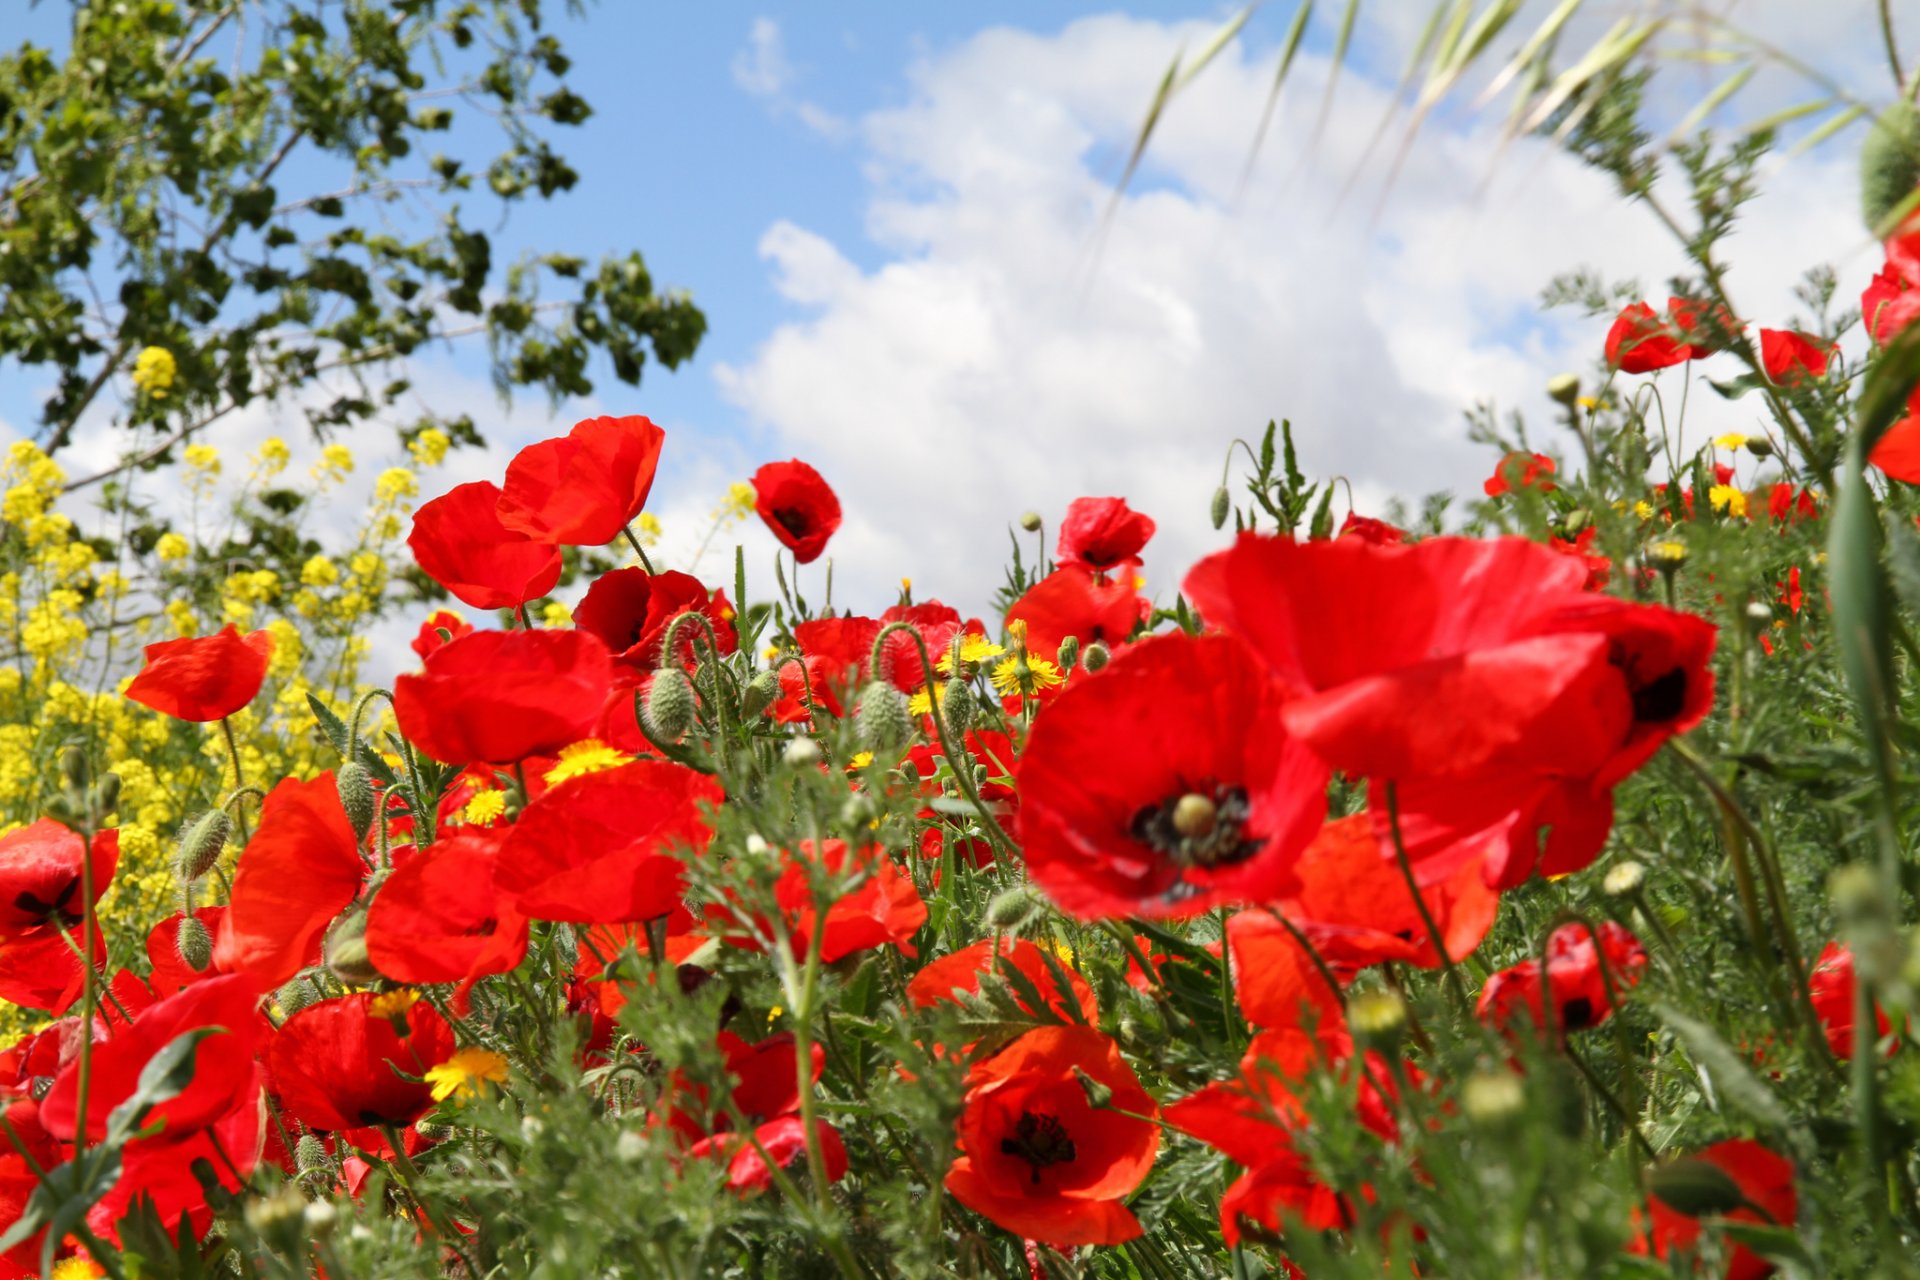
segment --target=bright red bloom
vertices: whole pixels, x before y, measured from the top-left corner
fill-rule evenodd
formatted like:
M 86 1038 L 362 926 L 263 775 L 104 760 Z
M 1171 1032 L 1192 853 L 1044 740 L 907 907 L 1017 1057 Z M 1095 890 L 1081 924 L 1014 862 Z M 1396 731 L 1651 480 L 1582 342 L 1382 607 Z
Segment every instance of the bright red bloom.
M 49 925 L 0 942 L 0 1001 L 57 1014 L 65 1013 L 81 995 L 86 973 L 75 951 L 85 934 L 85 946 L 96 964 L 104 963 L 106 955 L 104 940 L 96 921 L 90 920 L 79 930 Z
M 1610 329 L 1605 344 L 1607 362 L 1624 373 L 1635 374 L 1651 372 L 1707 356 L 1715 350 L 1713 336 L 1702 332 L 1705 304 L 1670 297 L 1664 319 L 1645 302 L 1631 304 L 1622 310 Z M 1723 327 L 1734 327 L 1730 317 L 1721 316 Z
M 1350 536 L 1375 545 L 1389 545 L 1403 543 L 1408 536 L 1407 532 L 1377 518 L 1360 516 L 1350 510 L 1335 535 L 1343 538 Z M 1547 470 L 1551 471 L 1551 462 L 1549 458 Z
M 1686 1159 L 1709 1165 L 1730 1177 L 1748 1205 L 1725 1215 L 1724 1221 L 1792 1228 L 1798 1212 L 1793 1162 L 1748 1139 L 1737 1139 L 1719 1142 Z M 1695 1250 L 1702 1233 L 1702 1220 L 1668 1205 L 1655 1196 L 1649 1196 L 1647 1222 L 1638 1221 L 1630 1252 L 1665 1259 L 1671 1252 Z M 1741 1244 L 1730 1242 L 1725 1280 L 1763 1280 L 1777 1268 Z
M 539 441 L 520 450 L 507 468 L 497 507 L 500 524 L 537 541 L 580 546 L 601 546 L 613 541 L 643 509 L 652 485 L 666 433 L 644 416 L 602 417 L 579 421 L 566 436 Z
M 1324 817 L 1327 770 L 1284 731 L 1277 692 L 1247 648 L 1231 637 L 1175 634 L 1140 641 L 1103 670 L 1068 687 L 1035 722 L 1015 773 L 1022 804 L 1019 820 L 1029 872 L 1061 909 L 1082 918 L 1193 915 L 1221 903 L 1274 901 L 1294 883 L 1295 864 Z
M 370 1007 L 377 996 L 364 992 L 322 1001 L 293 1015 L 282 1025 L 269 1046 L 266 1063 L 283 1111 L 309 1127 L 325 1131 L 343 1131 L 383 1125 L 408 1126 L 432 1107 L 431 1086 L 419 1078 L 454 1054 L 455 1044 L 451 1028 L 432 1006 L 420 1000 L 399 1015 L 376 1015 Z
M 446 609 L 441 609 L 432 614 L 422 625 L 410 647 L 423 660 L 430 654 L 450 642 L 472 633 L 476 629 L 458 614 Z
M 1577 922 L 1559 926 L 1548 940 L 1544 978 L 1540 961 L 1536 957 L 1495 973 L 1486 981 L 1476 1008 L 1481 1019 L 1504 1031 L 1519 1031 L 1523 1020 L 1539 1030 L 1546 1029 L 1545 1001 L 1550 991 L 1554 1006 L 1552 1025 L 1558 1035 L 1599 1026 L 1612 1014 L 1616 1000 L 1637 984 L 1646 967 L 1647 955 L 1636 937 L 1615 922 L 1605 921 L 1599 927 L 1598 946 L 1586 925 Z
M 1497 465 L 1493 473 L 1483 484 L 1484 493 L 1490 497 L 1501 496 L 1515 489 L 1534 489 L 1542 493 L 1551 493 L 1558 487 L 1550 478 L 1556 473 L 1557 465 L 1552 458 L 1536 453 L 1513 452 L 1505 455 Z M 1365 539 L 1377 543 L 1387 541 L 1381 539 Z
M 395 681 L 395 713 L 402 735 L 432 758 L 449 763 L 510 763 L 535 754 L 549 754 L 591 736 L 612 684 L 612 659 L 605 645 L 589 633 L 571 630 L 474 632 L 437 650 L 427 658 L 420 673 L 401 674 Z
M 0 1142 L 0 1227 L 10 1227 L 24 1215 L 28 1202 L 39 1189 L 40 1179 L 34 1168 L 49 1169 L 62 1163 L 61 1148 L 40 1123 L 37 1103 L 22 1099 L 7 1105 L 5 1113 L 10 1130 L 17 1135 L 24 1152 L 15 1148 L 12 1142 Z M 26 1280 L 39 1274 L 39 1261 L 44 1229 L 0 1256 L 0 1278 Z
M 48 817 L 0 837 L 0 941 L 40 936 L 47 925 L 70 930 L 80 923 L 110 884 L 118 863 L 118 831 L 110 828 L 95 835 L 90 850 L 80 834 Z M 92 902 L 81 901 L 83 863 L 91 863 Z
M 808 860 L 816 856 L 812 841 L 804 841 L 797 851 L 786 851 L 787 864 L 775 886 L 775 899 L 783 914 L 794 955 L 806 955 L 818 930 L 821 959 L 829 963 L 863 950 L 892 945 L 911 957 L 915 953 L 909 942 L 927 919 L 927 909 L 912 882 L 883 851 L 873 847 L 852 852 L 843 840 L 828 839 L 820 848 L 817 859 L 831 873 L 867 872 L 853 889 L 838 895 L 822 917 L 816 910 Z M 708 905 L 710 929 L 726 929 L 733 913 L 719 904 Z M 736 946 L 757 947 L 758 943 L 747 935 L 729 934 L 725 940 Z M 772 928 L 763 921 L 758 931 L 769 935 Z
M 1793 523 L 1814 518 L 1819 514 L 1817 501 L 1810 490 L 1803 488 L 1796 493 L 1795 486 L 1782 482 L 1773 485 L 1769 490 L 1767 504 L 1769 517 L 1776 522 Z
M 956 993 L 978 993 L 983 976 L 993 971 L 998 977 L 1003 966 L 1013 969 L 1038 991 L 1046 1008 L 1064 1021 L 1098 1025 L 1097 1002 L 1090 984 L 1062 960 L 1057 963 L 1067 982 L 1064 991 L 1038 945 L 1025 939 L 985 939 L 929 963 L 914 976 L 907 988 L 907 996 L 915 1007 L 926 1008 L 954 1000 Z M 1009 984 L 1009 992 L 1020 1007 L 1035 1014 L 1018 987 Z
M 1583 585 L 1585 590 L 1598 591 L 1606 585 L 1611 576 L 1612 562 L 1607 556 L 1593 552 L 1593 545 L 1598 530 L 1594 527 L 1588 526 L 1570 540 L 1553 535 L 1549 542 L 1550 547 L 1561 554 L 1579 558 L 1587 567 L 1587 579 Z
M 816 709 L 838 718 L 844 711 L 835 691 L 836 673 L 829 659 L 812 655 L 802 655 L 796 660 L 782 661 L 776 672 L 782 692 L 767 712 L 776 722 L 785 724 L 809 722 Z M 812 623 L 801 623 L 797 629 L 808 627 Z M 846 682 L 839 679 L 840 688 L 844 691 Z
M 666 631 L 674 619 L 689 612 L 703 615 L 715 634 L 720 655 L 737 651 L 734 612 L 723 591 L 709 591 L 695 576 L 674 571 L 651 574 L 637 566 L 609 572 L 596 579 L 574 612 L 574 626 L 599 638 L 618 662 L 648 672 L 660 666 Z M 695 664 L 708 649 L 704 628 L 695 623 L 683 624 L 676 639 L 682 664 Z
M 372 965 L 385 977 L 401 983 L 461 983 L 515 968 L 526 953 L 529 925 L 511 897 L 496 888 L 495 876 L 505 832 L 469 827 L 459 829 L 397 865 L 369 907 L 365 939 Z
M 501 489 L 487 481 L 460 485 L 421 506 L 415 515 L 408 543 L 420 568 L 457 598 L 476 609 L 513 609 L 547 594 L 558 581 L 563 562 L 557 545 L 504 527 L 497 513 L 501 498 Z
M 962 1153 L 946 1174 L 945 1188 L 963 1204 L 1017 1235 L 1059 1247 L 1119 1243 L 1140 1235 L 1140 1224 L 1123 1202 L 1150 1171 L 1159 1142 L 1158 1128 L 1150 1120 L 1159 1110 L 1109 1037 L 1089 1028 L 1049 1027 L 1026 1032 L 1004 1049 L 972 1066 L 957 1134 Z M 1111 1109 L 1093 1110 L 1079 1078 L 1083 1075 L 1112 1090 Z
M 1763 328 L 1759 330 L 1762 361 L 1767 376 L 1776 384 L 1790 385 L 1809 378 L 1825 378 L 1830 360 L 1837 349 L 1836 344 L 1822 338 L 1796 331 L 1780 331 Z
M 261 990 L 278 986 L 320 959 L 321 940 L 327 927 L 358 895 L 369 870 L 340 801 L 332 772 L 306 782 L 289 777 L 278 783 L 265 799 L 259 826 L 238 860 L 227 910 L 216 938 L 215 963 L 223 970 L 250 975 Z
M 776 538 L 793 553 L 797 563 L 810 563 L 818 557 L 841 524 L 841 511 L 837 496 L 815 469 L 797 459 L 785 462 L 764 464 L 751 479 L 756 495 L 756 509 Z
M 1061 525 L 1056 550 L 1056 561 L 1060 568 L 1076 568 L 1099 573 L 1109 572 L 1130 561 L 1135 561 L 1157 527 L 1152 519 L 1130 508 L 1124 498 L 1081 497 L 1072 502 Z
M 752 1143 L 735 1134 L 716 1135 L 696 1145 L 695 1154 L 730 1155 L 727 1161 L 727 1187 L 738 1195 L 763 1192 L 772 1185 L 773 1175 L 761 1153 L 785 1171 L 804 1168 L 808 1159 L 806 1129 L 798 1114 L 780 1116 L 756 1127 Z M 816 1119 L 815 1123 L 826 1181 L 835 1183 L 845 1176 L 850 1163 L 842 1137 L 832 1125 Z
M 1810 998 L 1832 1052 L 1842 1061 L 1851 1060 L 1857 1047 L 1856 1020 L 1856 979 L 1853 956 L 1850 950 L 1836 942 L 1829 942 L 1819 956 L 1809 977 Z M 1876 1004 L 1876 1039 L 1886 1038 L 1892 1025 L 1885 1012 Z M 1898 1046 L 1896 1042 L 1889 1046 L 1888 1053 Z
M 213 636 L 184 638 L 145 646 L 145 665 L 126 688 L 126 696 L 173 718 L 194 722 L 219 721 L 246 706 L 260 690 L 275 645 L 271 633 L 264 630 L 244 635 L 231 623 Z
M 1123 566 L 1107 583 L 1097 582 L 1091 574 L 1081 569 L 1060 569 L 1036 583 L 1005 613 L 1008 626 L 1023 621 L 1027 628 L 1026 642 L 1031 653 L 1050 661 L 1055 658 L 1061 642 L 1069 636 L 1077 637 L 1083 647 L 1098 641 L 1113 649 L 1129 639 L 1140 619 L 1140 598 L 1134 585 L 1132 568 Z
M 664 761 L 644 760 L 563 781 L 527 806 L 510 830 L 495 866 L 494 882 L 500 894 L 515 901 L 519 912 L 530 918 L 588 924 L 639 922 L 666 915 L 680 903 L 684 890 L 684 861 L 673 853 L 704 850 L 712 837 L 702 809 L 718 805 L 725 796 L 719 784 L 688 768 Z
M 153 1057 L 183 1033 L 208 1026 L 224 1029 L 196 1045 L 192 1081 L 181 1094 L 157 1106 L 150 1116 L 166 1126 L 156 1137 L 173 1143 L 222 1119 L 256 1087 L 253 1059 L 265 1023 L 255 1009 L 258 985 L 242 974 L 200 982 L 148 1008 L 115 1035 L 95 1043 L 88 1078 L 87 1141 L 97 1143 L 105 1137 L 110 1111 L 133 1094 L 141 1073 Z M 77 1138 L 79 1067 L 77 1056 L 57 1077 L 41 1106 L 41 1119 L 49 1132 L 69 1142 Z
M 1340 992 L 1330 986 L 1311 956 L 1287 928 L 1268 911 L 1256 909 L 1238 912 L 1227 920 L 1227 944 L 1232 955 L 1230 969 L 1237 1003 L 1248 1022 L 1262 1028 L 1317 1030 L 1323 1038 L 1345 1029 Z M 1323 957 L 1334 968 L 1333 957 Z
M 1894 423 L 1876 443 L 1868 460 L 1891 478 L 1920 485 L 1920 387 L 1916 387 L 1909 399 L 1905 416 Z M 1910 296 L 1920 297 L 1920 289 L 1916 289 Z
M 946 656 L 956 635 L 985 633 L 979 620 L 963 620 L 958 611 L 937 600 L 916 604 L 891 606 L 877 618 L 851 616 L 814 619 L 796 624 L 793 633 L 806 659 L 815 699 L 838 715 L 836 697 L 843 702 L 853 683 L 881 677 L 903 692 L 911 694 L 926 687 L 927 677 L 915 636 L 924 644 L 928 661 L 936 665 Z M 870 671 L 873 643 L 883 628 L 897 622 L 910 624 L 910 631 L 895 631 L 881 645 L 879 671 Z M 782 673 L 783 686 L 790 679 L 798 689 L 799 672 L 790 670 Z M 823 682 L 815 671 L 824 671 L 826 678 Z
M 1920 230 L 1911 229 L 1917 224 L 1910 224 L 1885 242 L 1886 261 L 1861 296 L 1861 310 L 1865 328 L 1876 343 L 1883 345 L 1920 317 Z

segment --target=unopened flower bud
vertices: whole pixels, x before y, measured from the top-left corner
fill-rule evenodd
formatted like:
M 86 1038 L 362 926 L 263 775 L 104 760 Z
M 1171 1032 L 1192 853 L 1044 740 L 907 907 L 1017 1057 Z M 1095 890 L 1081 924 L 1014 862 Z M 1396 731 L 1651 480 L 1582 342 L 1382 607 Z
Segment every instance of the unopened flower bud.
M 817 742 L 810 737 L 800 736 L 789 741 L 783 751 L 783 759 L 789 764 L 802 767 L 817 764 L 822 758 L 822 752 Z
M 1870 912 L 1879 896 L 1880 887 L 1877 876 L 1864 863 L 1850 863 L 1834 870 L 1828 878 L 1828 890 L 1837 914 L 1844 919 L 1860 917 Z
M 327 969 L 342 981 L 355 986 L 366 985 L 378 980 L 381 975 L 371 962 L 365 938 L 366 912 L 355 909 L 341 916 L 330 929 L 323 945 L 323 956 Z
M 1111 659 L 1111 652 L 1105 644 L 1099 641 L 1095 641 L 1086 647 L 1085 651 L 1081 656 L 1081 664 L 1088 673 L 1094 673 L 1104 668 Z
M 60 758 L 60 769 L 64 787 L 74 796 L 84 796 L 91 781 L 91 774 L 85 752 L 77 746 L 69 746 L 62 751 Z
M 1604 877 L 1602 886 L 1605 893 L 1616 897 L 1628 895 L 1637 892 L 1645 882 L 1646 872 L 1644 865 L 1636 860 L 1625 860 L 1610 868 Z
M 357 839 L 364 840 L 373 824 L 376 810 L 376 799 L 370 772 L 356 760 L 347 760 L 335 773 L 336 788 L 343 808 Z
M 675 743 L 692 728 L 695 712 L 695 698 L 691 683 L 683 670 L 676 666 L 667 666 L 656 671 L 645 697 L 644 712 L 648 728 L 656 738 Z
M 1521 1077 L 1508 1070 L 1478 1071 L 1466 1078 L 1461 1091 L 1462 1109 L 1469 1119 L 1479 1124 L 1498 1124 L 1511 1118 L 1523 1110 L 1526 1104 L 1525 1084 Z
M 1059 643 L 1057 654 L 1058 665 L 1063 673 L 1072 671 L 1079 657 L 1080 643 L 1077 636 L 1068 636 Z
M 1744 447 L 1753 455 L 1760 458 L 1771 457 L 1775 451 L 1773 444 L 1769 439 L 1763 436 L 1749 436 L 1744 442 Z
M 780 697 L 781 687 L 777 672 L 769 670 L 758 672 L 741 693 L 741 709 L 743 717 L 750 718 L 760 715 Z
M 1682 1158 L 1645 1171 L 1644 1180 L 1648 1192 L 1668 1207 L 1690 1217 L 1728 1214 L 1748 1206 L 1747 1198 L 1730 1175 L 1708 1161 L 1692 1158 Z
M 203 814 L 183 825 L 179 833 L 174 868 L 177 879 L 184 885 L 190 885 L 208 873 L 218 860 L 231 833 L 231 821 L 224 809 L 217 809 Z
M 1036 511 L 1026 511 L 1020 518 L 1019 522 L 1023 530 L 1030 533 L 1037 532 L 1043 527 L 1042 517 Z
M 1386 1050 L 1397 1044 L 1406 1027 L 1407 1009 L 1404 1000 L 1392 990 L 1376 990 L 1355 996 L 1349 1002 L 1347 1010 L 1349 1025 L 1355 1037 L 1369 1047 Z
M 1569 407 L 1577 402 L 1580 392 L 1580 379 L 1576 374 L 1563 373 L 1550 378 L 1546 386 L 1547 393 L 1554 401 Z
M 1771 625 L 1774 615 L 1773 609 L 1763 601 L 1755 600 L 1745 605 L 1744 616 L 1749 632 L 1756 637 L 1767 630 Z
M 1663 573 L 1672 573 L 1682 566 L 1688 558 L 1688 551 L 1684 543 L 1674 540 L 1668 540 L 1653 544 L 1646 552 L 1646 559 L 1651 566 Z
M 283 1231 L 300 1223 L 306 1207 L 306 1200 L 292 1186 L 283 1186 L 275 1195 L 248 1199 L 243 1213 L 248 1226 L 254 1231 L 263 1235 Z
M 111 814 L 117 809 L 121 786 L 121 779 L 117 773 L 109 771 L 102 774 L 94 786 L 90 798 L 90 803 L 93 813 L 100 816 Z
M 319 993 L 312 983 L 303 978 L 296 977 L 283 985 L 276 994 L 276 1002 L 284 1014 L 290 1017 L 312 1004 L 318 999 Z
M 1217 823 L 1217 806 L 1211 798 L 1196 792 L 1190 792 L 1181 796 L 1176 803 L 1172 815 L 1172 824 L 1180 835 L 1189 839 L 1202 838 L 1212 833 Z
M 301 1135 L 295 1146 L 294 1159 L 296 1170 L 303 1176 L 322 1173 L 331 1173 L 331 1160 L 322 1140 L 312 1133 Z
M 1019 929 L 1038 912 L 1042 904 L 1030 886 L 1020 885 L 1002 892 L 989 901 L 984 917 L 990 928 L 999 931 Z
M 1112 1105 L 1113 1091 L 1111 1087 L 1095 1079 L 1077 1065 L 1072 1068 L 1086 1097 L 1089 1107 L 1095 1110 L 1102 1110 Z
M 1575 508 L 1567 513 L 1563 519 L 1562 526 L 1568 538 L 1574 538 L 1593 525 L 1593 517 L 1591 512 L 1585 508 Z
M 962 680 L 956 679 L 948 682 L 942 693 L 942 716 L 949 733 L 963 734 L 970 727 L 977 702 L 969 686 Z
M 330 1233 L 337 1220 L 338 1212 L 331 1202 L 323 1199 L 310 1202 L 303 1211 L 303 1224 L 310 1237 L 321 1238 Z
M 878 754 L 907 741 L 913 733 L 912 719 L 905 698 L 890 683 L 875 679 L 862 690 L 855 715 L 856 725 L 862 745 Z
M 213 947 L 211 935 L 205 924 L 194 914 L 186 914 L 182 919 L 177 930 L 175 944 L 179 959 L 195 972 L 205 972 L 211 964 Z
M 1216 530 L 1222 529 L 1231 511 L 1231 496 L 1227 486 L 1222 485 L 1216 489 L 1211 501 L 1210 516 L 1212 527 Z

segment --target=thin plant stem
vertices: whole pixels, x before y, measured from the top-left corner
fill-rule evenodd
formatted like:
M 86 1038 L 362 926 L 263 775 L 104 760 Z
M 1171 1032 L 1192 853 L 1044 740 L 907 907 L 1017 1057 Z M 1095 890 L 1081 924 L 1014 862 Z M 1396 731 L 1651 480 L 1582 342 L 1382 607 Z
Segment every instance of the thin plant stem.
M 237 790 L 246 786 L 242 773 L 241 756 L 230 717 L 223 717 L 220 722 L 227 747 L 233 775 L 234 785 Z M 243 805 L 234 810 L 239 823 L 243 844 L 250 839 L 250 829 Z
M 643 569 L 651 576 L 656 572 L 642 545 L 632 529 L 630 525 L 623 525 L 622 531 L 627 541 L 638 558 Z
M 1465 988 L 1445 943 L 1444 937 L 1423 896 L 1414 873 L 1405 845 L 1400 824 L 1396 783 L 1388 782 L 1386 786 L 1388 814 L 1396 860 L 1432 945 L 1442 961 L 1446 984 L 1459 1010 L 1464 1014 L 1470 1005 Z

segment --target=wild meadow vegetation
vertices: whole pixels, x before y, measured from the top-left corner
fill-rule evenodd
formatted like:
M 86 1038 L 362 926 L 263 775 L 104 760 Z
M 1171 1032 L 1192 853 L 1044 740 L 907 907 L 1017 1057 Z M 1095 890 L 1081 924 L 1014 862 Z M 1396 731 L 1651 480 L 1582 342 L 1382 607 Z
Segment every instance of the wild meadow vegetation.
M 495 478 L 420 498 L 475 425 L 427 415 L 392 441 L 331 434 L 402 401 L 409 346 L 462 309 L 491 334 L 502 382 L 579 395 L 594 351 L 636 382 L 643 345 L 669 366 L 692 351 L 703 323 L 686 298 L 655 298 L 644 266 L 544 258 L 503 275 L 455 218 L 410 245 L 357 224 L 354 201 L 471 178 L 455 159 L 401 167 L 447 106 L 486 96 L 509 142 L 485 180 L 501 200 L 567 186 L 541 128 L 583 118 L 535 4 L 351 5 L 327 21 L 288 17 L 244 76 L 203 64 L 198 43 L 245 5 L 92 6 L 66 61 L 27 49 L 0 63 L 1 232 L 65 233 L 69 254 L 129 245 L 114 323 L 60 302 L 83 266 L 0 256 L 0 354 L 61 371 L 40 437 L 8 447 L 0 512 L 0 993 L 9 1027 L 0 1061 L 0 1274 L 75 1277 L 331 1276 L 1610 1277 L 1911 1275 L 1920 1246 L 1914 751 L 1920 748 L 1920 117 L 1907 97 L 1860 129 L 1865 216 L 1885 259 L 1860 279 L 1809 261 L 1797 314 L 1751 314 L 1727 283 L 1772 129 L 1658 141 L 1632 53 L 1575 84 L 1538 122 L 1674 230 L 1691 267 L 1657 294 L 1573 273 L 1549 292 L 1592 317 L 1591 367 L 1541 371 L 1554 421 L 1475 415 L 1483 492 L 1355 511 L 1285 424 L 1217 424 L 1229 477 L 1210 502 L 1219 545 L 1151 598 L 1138 572 L 1155 520 L 1117 495 L 1017 518 L 1000 596 L 959 609 L 904 583 L 897 598 L 827 606 L 823 580 L 845 499 L 805 460 L 771 461 L 720 499 L 710 534 L 762 519 L 783 551 L 709 579 L 660 562 L 654 476 L 669 435 L 641 414 L 597 417 L 520 450 Z M 308 386 L 324 364 L 359 384 L 303 423 L 333 442 L 306 468 L 280 436 L 231 457 L 198 440 L 206 422 Z M 72 475 L 62 451 L 101 394 L 124 396 L 129 464 L 104 476 Z M 293 199 L 272 190 L 277 155 L 327 148 L 356 171 L 349 196 Z M 151 183 L 172 183 L 214 210 L 228 249 L 184 254 Z M 330 493 L 372 470 L 372 503 L 345 544 L 317 523 Z M 119 93 L 180 129 L 52 108 Z M 1710 435 L 1687 416 L 1729 402 L 1745 425 Z M 412 654 L 372 653 L 372 628 L 398 619 Z M 576 294 L 534 301 L 537 273 Z M 1533 92 L 1554 92 L 1549 40 Z

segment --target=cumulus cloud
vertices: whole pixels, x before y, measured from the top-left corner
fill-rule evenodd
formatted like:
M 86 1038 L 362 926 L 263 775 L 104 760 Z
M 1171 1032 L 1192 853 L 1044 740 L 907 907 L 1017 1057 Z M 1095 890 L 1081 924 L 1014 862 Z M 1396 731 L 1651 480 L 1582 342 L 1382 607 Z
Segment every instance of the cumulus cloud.
M 1232 45 L 1162 121 L 1146 170 L 1107 220 L 1110 195 L 1150 91 L 1179 47 L 1195 48 L 1211 28 L 1105 15 L 1050 33 L 993 28 L 911 67 L 907 102 L 859 122 L 869 189 L 865 228 L 886 259 L 869 271 L 816 232 L 782 221 L 759 244 L 775 287 L 797 310 L 745 360 L 717 370 L 722 389 L 776 444 L 809 458 L 839 487 L 849 518 L 833 549 L 843 579 L 878 597 L 901 573 L 977 609 L 998 582 L 1007 522 L 1029 507 L 1054 519 L 1077 494 L 1124 494 L 1162 523 L 1149 558 L 1150 587 L 1166 601 L 1185 566 L 1219 542 L 1205 517 L 1228 441 L 1290 417 L 1307 468 L 1348 478 L 1362 512 L 1441 488 L 1475 494 L 1493 459 L 1467 441 L 1462 411 L 1482 399 L 1531 412 L 1540 439 L 1558 448 L 1541 383 L 1554 371 L 1591 365 L 1607 322 L 1535 307 L 1553 274 L 1580 267 L 1657 284 L 1684 263 L 1647 211 L 1621 203 L 1605 177 L 1533 140 L 1501 149 L 1494 124 L 1428 125 L 1376 220 L 1372 193 L 1339 198 L 1388 104 L 1388 91 L 1349 70 L 1317 145 L 1305 144 L 1329 67 L 1303 54 L 1262 161 L 1242 190 L 1249 140 L 1270 86 L 1271 60 Z M 1734 245 L 1733 296 L 1752 319 L 1783 324 L 1799 272 L 1823 258 L 1852 253 L 1853 275 L 1867 271 L 1845 157 L 1814 155 L 1777 174 Z
M 789 93 L 797 74 L 786 53 L 783 34 L 776 20 L 763 16 L 756 19 L 749 29 L 747 44 L 735 54 L 730 66 L 734 85 L 750 95 L 767 100 L 776 115 L 791 115 L 810 131 L 825 138 L 837 140 L 846 137 L 850 128 L 845 120 L 815 103 Z

